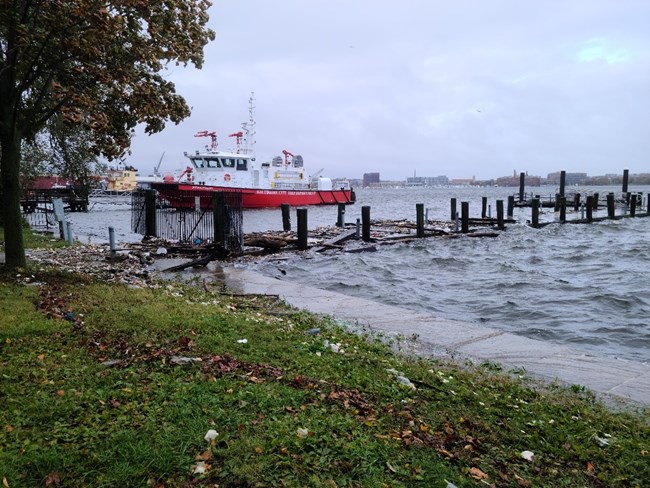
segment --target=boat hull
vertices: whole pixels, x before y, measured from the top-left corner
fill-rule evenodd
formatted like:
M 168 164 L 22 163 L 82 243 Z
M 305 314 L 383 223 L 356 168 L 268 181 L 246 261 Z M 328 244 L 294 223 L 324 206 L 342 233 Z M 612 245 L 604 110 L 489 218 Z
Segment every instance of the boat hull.
M 151 187 L 158 191 L 167 204 L 173 208 L 182 209 L 196 209 L 198 197 L 202 209 L 210 206 L 213 192 L 236 192 L 242 194 L 242 207 L 246 209 L 259 208 L 269 208 L 280 207 L 283 203 L 294 207 L 299 206 L 346 204 L 351 204 L 355 202 L 354 192 L 350 189 L 328 190 L 286 190 L 239 188 L 185 184 L 155 183 Z M 179 194 L 191 195 L 191 197 L 179 198 Z

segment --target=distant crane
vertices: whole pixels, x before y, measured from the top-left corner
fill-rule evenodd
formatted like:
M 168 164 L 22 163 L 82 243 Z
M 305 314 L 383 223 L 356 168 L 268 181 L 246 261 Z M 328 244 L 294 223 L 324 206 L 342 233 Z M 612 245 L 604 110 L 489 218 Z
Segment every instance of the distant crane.
M 285 166 L 288 166 L 289 163 L 288 158 L 289 156 L 293 157 L 294 155 L 290 152 L 287 150 L 283 150 L 282 152 L 284 155 L 285 160 L 284 162 Z
M 242 131 L 240 131 L 235 133 L 229 134 L 228 138 L 229 137 L 235 137 L 236 139 L 236 153 L 238 154 L 240 153 L 241 141 L 244 134 Z
M 163 152 L 161 157 L 159 160 L 158 164 L 155 166 L 154 171 L 154 176 L 158 176 L 160 173 L 159 174 L 159 169 L 163 160 L 165 153 L 166 152 Z
M 217 147 L 217 135 L 215 131 L 210 132 L 206 131 L 202 131 L 198 132 L 193 136 L 196 137 L 210 137 L 211 139 L 211 143 L 210 150 L 212 151 L 216 151 Z

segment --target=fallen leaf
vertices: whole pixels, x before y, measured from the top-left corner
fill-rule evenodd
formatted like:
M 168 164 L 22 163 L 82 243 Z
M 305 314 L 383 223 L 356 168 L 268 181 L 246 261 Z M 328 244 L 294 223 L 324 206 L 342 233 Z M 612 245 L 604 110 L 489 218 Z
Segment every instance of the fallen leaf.
M 521 487 L 523 488 L 527 488 L 531 486 L 531 483 L 527 480 L 518 475 L 515 474 L 515 479 L 517 480 L 517 484 Z
M 386 465 L 391 472 L 395 473 L 397 472 L 395 468 L 390 464 L 387 460 Z
M 8 488 L 9 488 L 9 485 L 7 480 L 6 477 L 3 477 L 2 483 L 3 487 Z
M 594 466 L 591 462 L 587 462 L 587 467 L 586 465 L 587 472 L 592 473 L 594 472 Z
M 212 451 L 208 450 L 207 450 L 195 456 L 195 460 L 198 461 L 207 461 L 211 459 L 212 457 Z
M 264 450 L 260 447 L 256 447 L 255 449 L 255 453 L 257 454 L 261 454 L 263 451 Z
M 195 466 L 193 470 L 193 474 L 202 474 L 206 473 L 209 469 L 210 465 L 202 461 L 199 461 Z
M 60 483 L 60 478 L 58 473 L 56 472 L 52 472 L 46 477 L 45 482 L 45 486 L 48 487 L 53 485 L 58 486 Z
M 8 432 L 8 433 L 13 431 L 14 429 L 14 427 L 10 425 L 6 425 L 5 427 L 5 431 Z
M 470 475 L 474 478 L 478 480 L 480 480 L 488 478 L 488 475 L 478 468 L 474 467 L 469 470 Z
M 61 389 L 60 389 L 56 391 L 56 395 L 59 396 L 63 396 L 65 395 L 65 391 Z

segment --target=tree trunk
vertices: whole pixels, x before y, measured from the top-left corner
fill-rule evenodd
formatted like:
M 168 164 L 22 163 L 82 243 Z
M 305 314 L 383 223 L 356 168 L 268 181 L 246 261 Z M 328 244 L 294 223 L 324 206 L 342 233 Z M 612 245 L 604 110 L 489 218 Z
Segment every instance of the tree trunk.
M 2 134 L 0 141 L 1 154 L 0 161 L 0 174 L 2 186 L 2 209 L 5 239 L 5 265 L 7 269 L 26 268 L 26 261 L 22 228 L 22 219 L 20 209 L 20 198 L 21 192 L 19 175 L 20 171 L 20 137 Z

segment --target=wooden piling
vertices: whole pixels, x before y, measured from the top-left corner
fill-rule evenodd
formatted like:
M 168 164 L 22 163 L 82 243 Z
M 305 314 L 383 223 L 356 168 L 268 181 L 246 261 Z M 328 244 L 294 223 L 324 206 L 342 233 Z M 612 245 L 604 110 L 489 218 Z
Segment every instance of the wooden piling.
M 631 217 L 635 217 L 636 213 L 637 199 L 637 194 L 633 194 L 631 195 L 630 206 L 630 215 Z
M 615 202 L 614 198 L 615 198 L 613 193 L 608 193 L 606 197 L 607 204 L 608 218 L 610 219 L 614 219 L 615 217 Z
M 592 203 L 593 205 L 593 210 L 597 211 L 598 210 L 599 200 L 599 193 L 597 192 L 596 191 L 593 195 Z
M 525 177 L 525 173 L 521 171 L 520 176 L 519 195 L 519 202 L 523 202 L 524 200 Z
M 587 196 L 586 201 L 586 216 L 587 222 L 591 223 L 593 220 L 593 196 Z
M 503 200 L 496 200 L 497 225 L 498 228 L 502 230 L 505 228 L 504 221 L 504 204 Z
M 145 190 L 145 237 L 157 237 L 156 218 L 156 190 Z
M 507 207 L 507 218 L 512 219 L 514 215 L 514 197 L 515 196 L 512 195 L 508 196 Z
M 540 200 L 537 198 L 533 198 L 531 203 L 532 205 L 532 226 L 536 229 L 539 225 L 539 214 Z
M 226 214 L 224 210 L 224 196 L 223 192 L 213 192 L 212 197 L 213 223 L 213 242 L 224 245 L 224 238 L 227 234 L 227 229 Z
M 455 198 L 451 198 L 451 211 L 450 216 L 451 214 L 451 219 L 450 219 L 452 222 L 456 220 L 457 216 L 457 199 Z
M 290 211 L 290 205 L 287 203 L 282 203 L 281 206 L 282 215 L 283 229 L 285 232 L 291 230 Z
M 580 210 L 581 197 L 580 193 L 576 193 L 574 197 L 574 211 L 576 212 Z
M 623 173 L 622 190 L 623 193 L 627 193 L 628 191 L 629 171 L 629 169 L 624 169 Z
M 346 205 L 343 203 L 339 203 L 338 206 L 338 211 L 336 227 L 344 227 L 345 225 L 345 213 Z
M 560 198 L 563 196 L 559 193 L 556 193 L 555 195 L 554 208 L 554 212 L 558 212 L 560 207 Z
M 559 204 L 560 220 L 561 223 L 566 223 L 566 196 L 561 196 L 559 200 Z
M 566 176 L 566 172 L 565 170 L 561 170 L 560 175 L 560 191 L 559 189 L 560 196 L 565 196 L 565 190 Z
M 416 234 L 418 238 L 424 238 L 424 204 L 418 203 L 416 206 Z
M 362 206 L 362 240 L 368 242 L 366 241 L 370 241 L 370 206 Z
M 468 233 L 469 231 L 469 202 L 461 202 L 461 232 L 464 233 Z
M 482 197 L 482 205 L 481 218 L 486 218 L 487 216 L 487 201 L 488 201 L 487 197 Z
M 297 246 L 299 250 L 306 250 L 308 247 L 307 240 L 308 234 L 308 216 L 306 208 L 297 208 Z

